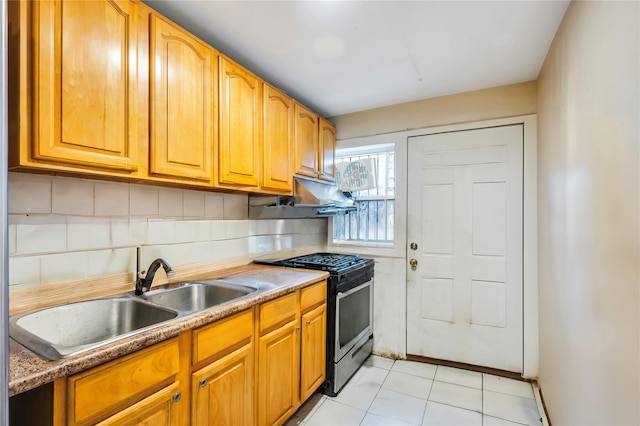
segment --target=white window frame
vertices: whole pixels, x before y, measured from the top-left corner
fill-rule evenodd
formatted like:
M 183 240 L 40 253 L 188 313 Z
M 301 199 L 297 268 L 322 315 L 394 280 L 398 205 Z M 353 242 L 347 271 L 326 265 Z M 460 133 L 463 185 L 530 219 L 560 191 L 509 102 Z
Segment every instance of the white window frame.
M 356 197 L 356 200 L 393 200 L 393 241 L 375 241 L 353 240 L 334 240 L 333 235 L 334 235 L 333 228 L 334 222 L 330 219 L 329 224 L 328 242 L 329 246 L 345 248 L 354 247 L 366 247 L 374 249 L 393 250 L 398 243 L 398 233 L 397 229 L 398 217 L 398 155 L 397 142 L 388 139 L 374 142 L 368 138 L 353 145 L 339 146 L 337 150 L 341 155 L 346 154 L 361 155 L 372 154 L 386 151 L 393 152 L 394 164 L 394 178 L 395 186 L 393 195 L 386 194 L 381 197 L 364 196 L 360 197 Z M 340 162 L 338 155 L 336 155 L 336 162 Z

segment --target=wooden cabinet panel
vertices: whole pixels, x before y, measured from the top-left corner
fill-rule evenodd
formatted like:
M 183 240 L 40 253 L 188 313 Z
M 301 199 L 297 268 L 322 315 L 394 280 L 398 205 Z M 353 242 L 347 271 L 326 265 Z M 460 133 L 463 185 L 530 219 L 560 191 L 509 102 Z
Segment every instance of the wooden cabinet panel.
M 294 140 L 295 161 L 294 168 L 295 173 L 312 177 L 318 177 L 318 115 L 296 102 L 295 107 L 295 125 L 294 129 L 295 133 Z
M 307 398 L 325 381 L 326 336 L 326 280 L 261 305 L 259 311 L 257 365 L 257 376 L 258 424 L 263 425 L 281 424 L 288 419 Z M 300 314 L 301 310 L 303 314 L 302 320 Z
M 174 381 L 179 371 L 179 351 L 177 339 L 172 340 L 162 343 L 78 374 L 69 378 L 67 387 L 69 406 L 68 420 L 69 424 L 75 424 L 103 418 L 120 410 L 150 395 L 163 384 L 169 384 Z
M 335 181 L 335 159 L 336 137 L 335 125 L 320 117 L 319 122 L 319 177 L 324 180 L 331 181 Z
M 260 165 L 260 153 L 262 141 L 262 84 L 259 79 L 228 59 L 220 56 L 220 136 L 218 150 L 218 183 L 254 187 L 259 187 Z
M 96 425 L 100 426 L 163 426 L 178 425 L 182 424 L 179 413 L 178 404 L 188 404 L 188 401 L 183 401 L 179 391 L 179 384 L 175 383 L 111 417 Z
M 177 26 L 151 13 L 151 59 L 150 72 L 151 76 L 150 107 L 150 174 L 190 179 L 206 183 L 212 182 L 212 151 L 214 140 L 214 71 L 212 65 L 215 54 L 213 49 Z
M 31 145 L 22 134 L 20 153 L 22 162 L 33 160 L 56 164 L 65 164 L 96 169 L 105 169 L 117 174 L 136 172 L 139 166 L 136 119 L 139 106 L 138 88 L 137 41 L 139 28 L 138 7 L 133 1 L 102 1 L 32 2 L 33 14 L 33 85 L 32 102 L 33 108 Z M 28 61 L 23 54 L 21 67 L 27 67 Z M 26 93 L 19 93 L 20 97 L 27 97 Z M 20 121 L 29 119 L 21 116 Z
M 299 315 L 298 297 L 296 293 L 292 293 L 261 305 L 259 309 L 259 331 L 260 335 L 272 330 L 276 327 L 293 320 Z
M 301 290 L 301 311 L 304 312 L 320 304 L 326 303 L 327 293 L 327 284 L 325 280 L 323 282 L 307 287 Z
M 326 303 L 302 315 L 301 356 L 301 401 L 305 400 L 325 381 L 326 339 Z
M 292 156 L 293 146 L 294 103 L 290 98 L 268 85 L 264 83 L 264 131 L 263 156 L 263 176 L 261 186 L 264 189 L 290 194 L 293 188 L 293 160 Z
M 252 309 L 199 328 L 193 331 L 192 348 L 192 361 L 194 365 L 213 357 L 218 356 L 225 355 L 237 348 L 253 342 L 254 326 Z
M 192 425 L 224 425 L 253 425 L 254 401 L 253 375 L 254 367 L 254 345 L 250 343 L 193 374 L 192 379 Z
M 258 360 L 258 385 L 257 389 L 258 407 L 258 425 L 281 425 L 295 412 L 299 405 L 299 389 L 300 347 L 299 320 L 297 319 L 259 338 L 259 344 L 257 356 Z

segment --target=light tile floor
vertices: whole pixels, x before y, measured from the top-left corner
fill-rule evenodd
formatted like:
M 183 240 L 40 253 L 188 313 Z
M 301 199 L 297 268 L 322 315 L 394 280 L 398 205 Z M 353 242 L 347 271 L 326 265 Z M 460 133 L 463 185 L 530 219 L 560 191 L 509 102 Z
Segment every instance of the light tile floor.
M 381 425 L 385 426 L 402 425 L 523 425 L 540 426 L 541 422 L 532 387 L 529 383 L 467 370 L 410 361 L 395 360 L 371 356 L 338 395 L 334 398 L 318 394 L 313 395 L 286 424 L 286 426 L 304 425 L 313 426 Z

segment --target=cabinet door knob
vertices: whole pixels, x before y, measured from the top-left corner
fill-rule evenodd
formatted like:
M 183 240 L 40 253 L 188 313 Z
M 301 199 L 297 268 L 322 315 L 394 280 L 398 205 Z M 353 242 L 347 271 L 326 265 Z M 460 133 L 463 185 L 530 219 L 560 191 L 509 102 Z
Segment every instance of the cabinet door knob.
M 301 329 L 301 326 L 297 326 L 296 329 L 298 331 L 302 330 Z
M 177 393 L 173 395 L 173 402 L 176 403 L 180 401 L 181 399 L 181 392 L 177 392 Z
M 308 325 L 310 325 L 311 321 L 312 320 L 307 320 L 306 323 Z
M 206 386 L 208 382 L 206 378 L 202 379 L 199 383 L 200 387 L 204 387 Z

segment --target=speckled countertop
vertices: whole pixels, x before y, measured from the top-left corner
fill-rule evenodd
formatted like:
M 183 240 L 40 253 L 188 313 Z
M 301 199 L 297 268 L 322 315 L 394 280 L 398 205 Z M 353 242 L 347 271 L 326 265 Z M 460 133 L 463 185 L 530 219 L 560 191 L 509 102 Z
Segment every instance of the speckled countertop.
M 10 338 L 9 347 L 9 396 L 24 392 L 66 376 L 74 374 L 178 335 L 182 332 L 204 325 L 281 296 L 329 277 L 327 272 L 311 271 L 272 266 L 256 265 L 252 264 L 223 271 L 213 272 L 208 278 L 240 277 L 254 279 L 276 285 L 276 288 L 249 298 L 226 304 L 199 313 L 173 320 L 153 329 L 74 356 L 55 361 L 46 361 Z

